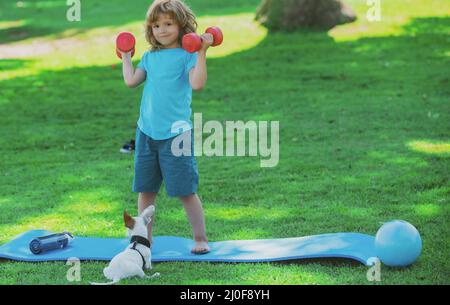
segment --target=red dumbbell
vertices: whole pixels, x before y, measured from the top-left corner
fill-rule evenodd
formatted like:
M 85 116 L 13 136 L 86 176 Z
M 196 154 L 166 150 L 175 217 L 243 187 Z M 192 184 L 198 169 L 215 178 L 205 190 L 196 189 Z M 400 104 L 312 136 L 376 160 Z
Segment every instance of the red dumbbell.
M 184 35 L 182 39 L 182 47 L 188 52 L 192 53 L 200 50 L 201 48 L 202 42 L 202 38 L 198 35 L 195 33 L 189 33 L 185 35 Z M 212 46 L 214 47 L 219 45 L 222 43 L 223 39 L 223 34 L 219 27 L 214 26 L 206 29 L 205 33 L 209 33 L 213 35 L 213 42 Z
M 122 32 L 117 36 L 116 41 L 116 53 L 118 57 L 122 59 L 122 57 L 120 51 L 127 53 L 131 51 L 131 57 L 133 57 L 135 52 L 135 45 L 136 41 L 134 35 L 128 32 Z

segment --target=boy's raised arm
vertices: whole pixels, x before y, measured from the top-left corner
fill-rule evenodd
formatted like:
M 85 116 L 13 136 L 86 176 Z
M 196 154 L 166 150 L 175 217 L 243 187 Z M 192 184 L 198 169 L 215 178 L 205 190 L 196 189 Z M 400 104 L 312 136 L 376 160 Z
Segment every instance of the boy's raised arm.
M 198 52 L 197 63 L 195 67 L 189 71 L 189 81 L 193 90 L 198 91 L 202 90 L 206 83 L 207 77 L 206 57 L 206 53 L 207 49 L 211 46 L 213 42 L 213 38 L 212 34 L 206 33 L 201 35 L 202 41 L 202 48 Z
M 139 68 L 135 69 L 134 68 L 131 61 L 131 52 L 126 53 L 120 52 L 122 53 L 123 65 L 123 75 L 125 84 L 130 88 L 134 88 L 138 86 L 143 82 L 144 82 L 146 78 L 146 74 L 145 70 Z

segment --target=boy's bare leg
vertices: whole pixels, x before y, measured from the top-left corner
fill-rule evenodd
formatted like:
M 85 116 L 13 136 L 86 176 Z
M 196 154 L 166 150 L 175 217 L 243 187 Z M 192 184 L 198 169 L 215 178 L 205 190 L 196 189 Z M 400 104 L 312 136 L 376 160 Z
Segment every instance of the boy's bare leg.
M 150 205 L 155 205 L 156 203 L 156 199 L 157 193 L 153 192 L 146 192 L 142 193 L 139 193 L 138 200 L 138 212 L 139 214 L 146 208 Z M 156 211 L 155 213 L 152 217 L 152 221 L 148 224 L 148 239 L 150 242 L 151 245 L 152 243 L 152 227 L 154 223 L 155 219 L 155 217 Z
M 206 232 L 204 214 L 201 202 L 197 194 L 194 193 L 186 196 L 180 196 L 180 200 L 182 201 L 189 220 L 193 230 L 194 235 L 195 245 L 191 252 L 195 253 L 204 253 L 209 251 L 208 241 L 206 236 Z

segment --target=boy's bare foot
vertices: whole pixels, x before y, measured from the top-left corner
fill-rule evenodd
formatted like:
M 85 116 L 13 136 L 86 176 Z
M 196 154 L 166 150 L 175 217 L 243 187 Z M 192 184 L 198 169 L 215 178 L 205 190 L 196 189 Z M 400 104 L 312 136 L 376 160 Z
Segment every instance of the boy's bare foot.
M 193 249 L 192 248 L 191 253 L 196 254 L 205 254 L 211 251 L 208 245 L 208 242 L 204 241 L 195 241 L 195 245 Z

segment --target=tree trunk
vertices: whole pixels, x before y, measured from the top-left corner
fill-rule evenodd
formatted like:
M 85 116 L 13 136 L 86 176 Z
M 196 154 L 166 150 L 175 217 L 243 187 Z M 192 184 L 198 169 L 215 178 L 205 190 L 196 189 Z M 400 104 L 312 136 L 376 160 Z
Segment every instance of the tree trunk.
M 356 20 L 356 16 L 351 8 L 339 0 L 263 0 L 257 10 L 255 19 L 265 26 L 271 31 L 277 31 L 282 30 L 289 31 L 293 31 L 300 28 L 313 28 L 323 30 L 328 30 L 339 24 L 343 24 L 352 22 Z

